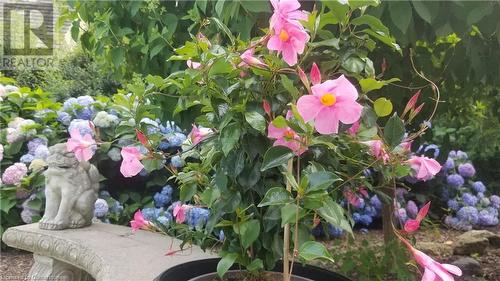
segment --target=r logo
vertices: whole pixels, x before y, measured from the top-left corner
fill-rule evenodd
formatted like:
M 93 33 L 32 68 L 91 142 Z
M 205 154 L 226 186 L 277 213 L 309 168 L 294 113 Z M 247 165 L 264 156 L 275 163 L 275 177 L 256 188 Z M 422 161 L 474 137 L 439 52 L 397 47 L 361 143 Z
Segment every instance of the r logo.
M 4 28 L 3 45 L 4 46 L 3 55 L 8 56 L 49 55 L 53 55 L 54 34 L 53 11 L 53 7 L 52 3 L 34 3 L 19 2 L 15 3 L 3 3 L 3 24 Z M 12 43 L 12 13 L 15 11 L 22 11 L 24 22 L 23 38 L 24 36 L 23 48 L 14 48 Z M 40 19 L 41 23 L 34 26 L 32 19 L 36 17 Z M 40 41 L 45 46 L 31 46 L 34 41 Z

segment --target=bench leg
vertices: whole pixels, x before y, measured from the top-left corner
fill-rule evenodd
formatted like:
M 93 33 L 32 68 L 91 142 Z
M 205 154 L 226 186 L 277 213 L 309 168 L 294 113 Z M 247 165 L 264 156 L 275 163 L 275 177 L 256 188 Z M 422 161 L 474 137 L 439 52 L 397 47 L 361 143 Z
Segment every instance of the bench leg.
M 94 281 L 94 279 L 86 272 L 78 268 L 71 265 L 55 259 L 49 257 L 33 254 L 34 260 L 35 261 L 29 272 L 27 280 L 36 281 Z

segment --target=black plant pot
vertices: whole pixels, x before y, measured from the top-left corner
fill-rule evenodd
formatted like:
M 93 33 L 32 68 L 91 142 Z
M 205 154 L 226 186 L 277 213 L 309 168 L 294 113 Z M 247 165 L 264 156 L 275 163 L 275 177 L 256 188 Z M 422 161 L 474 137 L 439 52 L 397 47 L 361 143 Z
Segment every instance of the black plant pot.
M 220 259 L 216 258 L 211 259 L 204 259 L 185 263 L 171 268 L 161 274 L 158 281 L 188 281 L 217 280 L 215 277 L 217 276 L 216 271 L 217 265 Z M 351 280 L 339 274 L 317 267 L 308 265 L 304 266 L 300 264 L 294 264 L 293 271 L 294 278 L 292 280 L 303 281 L 307 280 L 322 281 L 351 281 Z M 281 272 L 282 264 L 280 262 L 271 272 Z M 233 266 L 230 271 L 232 272 L 238 270 L 238 266 Z

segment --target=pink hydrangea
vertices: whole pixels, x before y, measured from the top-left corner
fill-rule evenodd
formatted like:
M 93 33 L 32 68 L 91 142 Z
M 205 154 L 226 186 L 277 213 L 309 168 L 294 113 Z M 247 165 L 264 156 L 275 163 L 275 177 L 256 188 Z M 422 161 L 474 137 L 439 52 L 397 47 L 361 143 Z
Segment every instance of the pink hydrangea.
M 93 138 L 91 134 L 86 134 L 82 136 L 78 128 L 74 128 L 70 133 L 70 138 L 67 142 L 67 150 L 74 153 L 77 160 L 81 162 L 90 160 L 94 154 L 96 146 L 96 142 Z
M 138 174 L 144 167 L 140 160 L 142 159 L 142 155 L 137 147 L 123 147 L 121 151 L 121 155 L 123 159 L 120 167 L 120 171 L 124 177 L 132 177 Z
M 299 98 L 297 105 L 299 113 L 306 122 L 314 120 L 314 125 L 317 131 L 321 134 L 329 134 L 338 133 L 339 122 L 346 124 L 352 124 L 360 119 L 362 110 L 362 106 L 356 101 L 358 97 L 358 93 L 355 87 L 342 75 L 334 80 L 328 80 L 320 84 L 317 84 L 311 87 L 312 95 L 305 95 Z
M 21 181 L 22 178 L 26 175 L 28 171 L 27 166 L 23 163 L 16 163 L 6 168 L 2 176 L 2 180 L 4 184 L 13 185 L 18 185 Z

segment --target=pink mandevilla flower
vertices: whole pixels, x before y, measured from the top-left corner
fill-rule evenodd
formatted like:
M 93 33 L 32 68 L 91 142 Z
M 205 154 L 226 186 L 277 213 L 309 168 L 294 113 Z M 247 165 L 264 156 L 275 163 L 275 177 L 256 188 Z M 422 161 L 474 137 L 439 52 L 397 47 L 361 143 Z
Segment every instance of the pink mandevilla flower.
M 417 180 L 421 180 L 426 181 L 433 178 L 441 169 L 441 165 L 434 159 L 423 156 L 411 156 L 413 157 L 406 161 L 410 164 L 411 168 L 415 171 Z
M 389 156 L 384 147 L 383 141 L 379 140 L 370 140 L 370 141 L 363 142 L 370 147 L 370 152 L 374 157 L 378 159 L 382 159 L 384 164 L 389 160 Z
M 298 20 L 307 20 L 308 18 L 307 14 L 304 11 L 298 10 L 301 7 L 299 1 L 295 0 L 270 0 L 273 7 L 274 11 L 273 15 L 271 16 L 270 23 L 270 29 L 274 29 L 275 27 L 280 28 L 282 23 L 289 21 L 293 22 L 298 23 Z
M 254 56 L 254 48 L 253 48 L 246 50 L 240 57 L 242 60 L 242 62 L 237 66 L 242 67 L 249 65 L 261 68 L 264 68 L 269 67 L 263 61 Z
M 321 134 L 327 134 L 338 133 L 339 122 L 346 124 L 352 124 L 359 120 L 362 111 L 362 107 L 357 101 L 358 93 L 356 89 L 343 75 L 334 80 L 328 80 L 323 83 L 312 86 L 312 95 L 304 95 L 298 99 L 297 106 L 299 113 L 306 122 L 314 120 L 314 125 L 317 131 Z
M 359 129 L 360 125 L 360 124 L 359 120 L 352 124 L 352 125 L 348 130 L 347 128 L 347 133 L 351 136 L 355 137 Z
M 182 204 L 178 204 L 174 207 L 173 211 L 173 215 L 175 218 L 177 223 L 183 223 L 186 219 L 186 214 L 190 207 L 189 205 Z
M 143 216 L 142 212 L 139 210 L 134 214 L 134 218 L 130 223 L 133 231 L 139 230 L 139 229 L 147 227 L 150 223 L 150 222 L 146 220 Z
M 430 207 L 430 202 L 428 202 L 420 209 L 417 215 L 416 219 L 411 219 L 407 220 L 404 226 L 404 230 L 408 233 L 414 232 L 415 231 L 419 229 L 421 221 L 424 219 L 428 212 Z
M 460 268 L 456 266 L 448 264 L 442 264 L 434 260 L 430 257 L 424 253 L 412 247 L 410 243 L 404 239 L 400 237 L 400 239 L 408 248 L 413 255 L 416 261 L 420 266 L 424 268 L 424 273 L 421 280 L 424 281 L 454 281 L 454 277 L 451 275 L 461 276 L 462 272 Z
M 123 159 L 121 164 L 120 171 L 124 177 L 132 177 L 138 174 L 144 167 L 140 160 L 142 156 L 137 147 L 123 147 L 121 151 L 121 155 Z
M 210 134 L 213 133 L 212 129 L 203 127 L 197 127 L 196 125 L 192 125 L 192 129 L 190 133 L 190 137 L 193 145 L 196 145 Z
M 288 127 L 283 128 L 279 128 L 270 123 L 268 127 L 268 137 L 275 140 L 272 146 L 284 146 L 290 148 L 296 155 L 300 155 L 308 149 L 303 145 L 303 140 L 295 131 Z
M 201 63 L 193 61 L 190 59 L 189 58 L 186 62 L 187 66 L 192 69 L 199 69 L 201 67 Z
M 267 44 L 267 49 L 277 51 L 283 55 L 283 59 L 288 65 L 292 66 L 296 64 L 298 60 L 298 55 L 303 53 L 305 45 L 309 40 L 310 37 L 300 23 L 296 21 L 288 21 L 280 17 L 278 18 L 272 29 L 273 33 L 270 38 Z
M 96 146 L 96 142 L 90 134 L 81 135 L 79 130 L 76 128 L 70 132 L 70 140 L 69 138 L 66 145 L 68 151 L 73 152 L 76 158 L 79 162 L 86 161 L 90 160 L 95 152 L 94 150 Z

